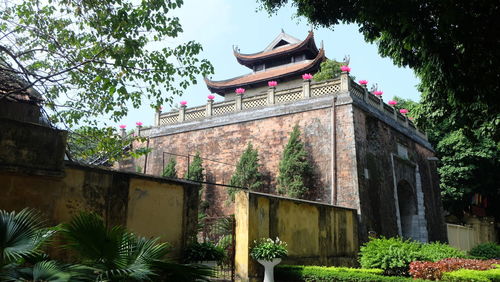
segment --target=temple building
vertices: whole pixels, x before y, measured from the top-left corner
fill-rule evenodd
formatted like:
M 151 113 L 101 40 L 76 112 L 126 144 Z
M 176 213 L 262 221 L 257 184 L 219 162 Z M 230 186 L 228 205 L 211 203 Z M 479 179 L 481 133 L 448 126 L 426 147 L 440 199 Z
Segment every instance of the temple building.
M 198 151 L 203 160 L 206 183 L 228 184 L 239 158 L 249 142 L 258 150 L 261 167 L 260 171 L 264 176 L 265 185 L 260 192 L 275 194 L 279 163 L 293 127 L 298 124 L 313 170 L 313 184 L 305 199 L 332 205 L 354 209 L 358 214 L 360 240 L 366 240 L 369 234 L 389 236 L 399 235 L 421 241 L 447 241 L 441 203 L 435 153 L 426 136 L 403 114 L 361 85 L 351 79 L 348 68 L 337 77 L 322 81 L 316 81 L 306 74 L 315 74 L 326 56 L 323 47 L 318 48 L 312 31 L 301 41 L 282 31 L 263 51 L 252 54 L 244 54 L 236 47 L 233 52 L 237 62 L 251 69 L 251 73 L 226 80 L 205 80 L 209 91 L 224 97 L 224 101 L 214 102 L 211 94 L 205 105 L 190 107 L 183 105 L 176 111 L 156 113 L 154 127 L 139 128 L 139 134 L 149 140 L 145 144 L 151 151 L 148 155 L 125 165 L 134 170 L 139 167 L 146 174 L 161 175 L 169 159 L 176 158 L 178 177 L 184 177 L 190 160 Z M 210 216 L 221 216 L 233 213 L 226 189 L 220 185 L 207 184 L 205 188 L 206 213 Z
M 249 54 L 240 53 L 239 49 L 236 46 L 233 51 L 234 55 L 239 63 L 251 69 L 253 73 L 224 80 L 216 81 L 205 79 L 208 88 L 212 93 L 216 93 L 228 99 L 232 99 L 236 96 L 235 89 L 240 88 L 245 88 L 245 96 L 249 97 L 257 95 L 262 91 L 266 91 L 268 86 L 268 81 L 278 81 L 279 89 L 302 83 L 301 75 L 305 73 L 313 73 L 318 72 L 321 62 L 325 60 L 325 56 L 323 48 L 318 49 L 315 42 L 313 31 L 309 32 L 308 36 L 302 41 L 291 36 L 282 31 L 263 51 L 257 53 Z

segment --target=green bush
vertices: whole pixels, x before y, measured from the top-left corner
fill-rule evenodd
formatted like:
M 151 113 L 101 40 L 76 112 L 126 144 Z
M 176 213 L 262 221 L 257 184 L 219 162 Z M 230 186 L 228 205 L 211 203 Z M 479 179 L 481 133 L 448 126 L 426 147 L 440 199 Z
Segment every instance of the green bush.
M 465 252 L 452 247 L 447 244 L 437 242 L 433 242 L 435 243 L 422 244 L 419 252 L 420 260 L 425 261 L 429 261 L 436 262 L 446 258 L 464 258 L 467 256 Z
M 208 242 L 200 243 L 196 242 L 189 245 L 186 250 L 186 258 L 187 262 L 215 261 L 221 262 L 225 257 L 225 253 L 223 249 L 214 245 L 212 242 Z
M 500 245 L 497 244 L 492 242 L 487 242 L 489 243 L 484 243 L 477 245 L 470 250 L 469 253 L 471 256 L 483 258 L 487 259 L 491 259 L 500 258 Z
M 361 282 L 368 281 L 372 282 L 397 281 L 414 281 L 424 281 L 422 280 L 414 279 L 403 277 L 398 277 L 382 276 L 383 270 L 379 269 L 361 269 L 341 267 L 304 266 L 278 265 L 275 269 L 275 277 L 276 281 L 316 281 L 320 282 L 333 281 L 338 281 Z
M 442 277 L 442 281 L 463 282 L 483 282 L 496 281 L 500 281 L 500 267 L 495 269 L 485 270 L 473 270 L 463 269 L 451 272 L 444 273 Z
M 359 261 L 362 268 L 376 268 L 383 269 L 386 275 L 403 275 L 408 276 L 408 269 L 409 265 L 412 261 L 419 260 L 420 256 L 419 252 L 421 248 L 421 244 L 420 243 L 408 240 L 404 240 L 398 237 L 392 238 L 376 238 L 372 239 L 363 246 L 361 247 L 359 255 Z

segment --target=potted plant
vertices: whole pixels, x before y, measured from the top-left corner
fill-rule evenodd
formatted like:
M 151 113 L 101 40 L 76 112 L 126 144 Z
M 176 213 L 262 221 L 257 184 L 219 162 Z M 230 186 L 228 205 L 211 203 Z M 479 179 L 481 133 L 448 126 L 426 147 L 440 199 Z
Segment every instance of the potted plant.
M 187 247 L 186 252 L 186 260 L 189 262 L 194 262 L 213 267 L 222 262 L 225 256 L 225 252 L 222 248 L 217 246 L 210 242 L 204 242 L 202 243 L 194 242 Z
M 265 269 L 264 282 L 274 282 L 274 266 L 280 263 L 282 258 L 288 254 L 286 242 L 280 241 L 278 237 L 274 241 L 269 238 L 263 238 L 258 241 L 254 241 L 254 246 L 251 250 L 250 254 L 252 258 L 256 259 L 259 263 L 263 265 Z

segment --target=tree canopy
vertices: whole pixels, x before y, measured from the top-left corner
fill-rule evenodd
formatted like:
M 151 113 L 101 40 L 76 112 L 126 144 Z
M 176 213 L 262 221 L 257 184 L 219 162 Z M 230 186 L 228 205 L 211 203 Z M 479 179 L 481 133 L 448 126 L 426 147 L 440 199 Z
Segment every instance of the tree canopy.
M 183 0 L 155 0 L 145 1 L 117 0 L 105 1 L 27 0 L 27 1 L 5 1 L 0 9 L 0 69 L 3 74 L 16 76 L 25 82 L 18 85 L 0 85 L 0 100 L 27 90 L 34 90 L 43 96 L 43 107 L 48 110 L 50 120 L 60 126 L 71 128 L 77 125 L 85 125 L 97 130 L 106 125 L 106 120 L 116 122 L 127 115 L 131 107 L 137 108 L 147 102 L 154 109 L 173 100 L 174 96 L 182 94 L 183 89 L 197 82 L 196 75 L 207 75 L 214 71 L 209 61 L 198 58 L 203 46 L 193 41 L 177 44 L 169 43 L 183 31 L 179 19 L 172 15 L 172 11 L 183 4 Z M 105 129 L 101 133 L 109 137 L 109 129 Z
M 469 136 L 476 134 L 491 136 L 498 142 L 499 138 L 500 112 L 497 94 L 500 89 L 500 41 L 497 28 L 500 24 L 499 16 L 500 6 L 499 2 L 478 0 L 468 1 L 433 1 L 429 0 L 397 2 L 386 0 L 379 1 L 359 0 L 260 0 L 262 7 L 272 14 L 288 3 L 297 9 L 297 16 L 304 16 L 314 24 L 331 28 L 340 23 L 352 23 L 357 24 L 366 41 L 376 43 L 380 54 L 385 57 L 390 57 L 397 66 L 409 66 L 421 80 L 419 89 L 422 93 L 422 110 L 428 119 L 438 122 L 452 119 L 452 128 L 461 129 Z

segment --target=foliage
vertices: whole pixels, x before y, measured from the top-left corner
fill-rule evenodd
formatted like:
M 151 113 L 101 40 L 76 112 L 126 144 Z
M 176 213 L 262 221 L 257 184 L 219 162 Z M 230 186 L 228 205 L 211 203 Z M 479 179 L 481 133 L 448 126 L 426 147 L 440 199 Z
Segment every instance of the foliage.
M 278 237 L 274 241 L 269 238 L 262 238 L 258 241 L 254 241 L 254 245 L 251 250 L 250 254 L 253 259 L 257 260 L 272 261 L 273 259 L 286 257 L 288 253 L 286 241 L 280 241 Z
M 476 260 L 472 259 L 452 258 L 447 258 L 436 262 L 419 261 L 415 261 L 410 263 L 410 274 L 415 278 L 419 278 L 431 280 L 440 280 L 444 273 L 453 271 L 461 269 L 482 270 L 486 270 L 494 268 L 496 264 L 500 263 L 500 260 Z
M 475 270 L 463 269 L 455 271 L 444 273 L 442 277 L 442 281 L 463 282 L 481 282 L 500 281 L 500 268 L 493 268 L 495 269 L 483 270 L 484 271 L 479 270 Z
M 470 256 L 481 257 L 488 259 L 499 259 L 500 257 L 500 245 L 497 244 L 493 242 L 489 242 L 485 243 L 479 244 L 473 247 L 469 252 Z
M 189 262 L 213 261 L 218 261 L 218 262 L 222 261 L 225 257 L 225 253 L 223 248 L 217 246 L 210 242 L 205 242 L 201 243 L 195 242 L 189 245 L 186 250 L 186 260 Z
M 327 59 L 321 63 L 320 67 L 320 71 L 315 74 L 314 76 L 314 80 L 317 81 L 322 81 L 338 77 L 339 76 L 341 72 L 340 68 L 343 64 L 342 62 L 338 62 L 334 60 Z
M 204 174 L 203 161 L 201 157 L 199 152 L 196 152 L 196 153 L 191 162 L 188 168 L 188 170 L 187 174 L 185 178 L 189 180 L 198 181 L 204 181 Z
M 127 231 L 124 227 L 116 226 L 108 229 L 100 217 L 92 213 L 82 213 L 72 218 L 69 223 L 62 225 L 61 233 L 67 247 L 73 250 L 89 265 L 96 269 L 97 278 L 101 280 L 118 280 L 128 278 L 143 280 L 154 275 L 153 262 L 160 260 L 168 253 L 168 245 L 165 243 L 157 243 L 158 239 L 147 239 L 142 237 L 138 237 Z
M 364 268 L 376 268 L 383 269 L 386 274 L 397 275 L 407 275 L 408 267 L 411 262 L 419 259 L 420 257 L 419 251 L 421 247 L 419 243 L 408 240 L 404 240 L 398 237 L 392 238 L 374 238 L 365 244 L 360 248 L 359 259 L 360 265 Z
M 176 160 L 175 158 L 171 158 L 167 164 L 163 172 L 162 176 L 164 177 L 173 178 L 177 178 L 176 164 Z
M 306 17 L 313 24 L 332 28 L 341 22 L 357 24 L 366 41 L 376 43 L 381 56 L 390 57 L 397 66 L 406 66 L 412 69 L 421 81 L 419 89 L 423 94 L 423 109 L 428 119 L 435 124 L 451 117 L 453 130 L 463 129 L 468 132 L 477 130 L 480 136 L 490 136 L 495 140 L 499 140 L 500 111 L 496 93 L 500 90 L 497 74 L 500 73 L 500 65 L 498 53 L 500 42 L 491 39 L 496 37 L 500 7 L 497 2 L 476 0 L 470 1 L 437 2 L 430 0 L 408 2 L 403 5 L 394 5 L 393 1 L 379 1 L 375 2 L 366 0 L 355 1 L 345 0 L 334 1 L 324 0 L 260 0 L 263 8 L 272 13 L 290 2 L 297 10 L 297 15 Z
M 101 133 L 97 136 L 85 135 L 98 142 L 90 145 L 105 151 L 114 157 L 116 144 L 110 144 L 114 139 L 107 128 L 98 129 L 107 119 L 116 122 L 127 115 L 130 107 L 138 108 L 144 103 L 148 103 L 154 110 L 164 103 L 170 103 L 190 85 L 197 83 L 196 75 L 206 75 L 213 72 L 213 68 L 207 60 L 198 58 L 203 48 L 199 43 L 192 41 L 178 44 L 165 44 L 165 40 L 176 38 L 182 33 L 181 21 L 171 13 L 183 4 L 183 0 L 121 1 L 68 1 L 58 0 L 52 1 L 30 0 L 5 2 L 0 9 L 0 70 L 8 75 L 15 76 L 25 82 L 3 90 L 0 99 L 28 90 L 34 90 L 43 96 L 43 106 L 49 111 L 51 122 L 70 128 L 83 124 Z M 88 153 L 78 156 L 81 152 L 75 151 L 76 159 L 87 157 Z
M 279 164 L 278 185 L 277 187 L 280 194 L 285 194 L 290 197 L 295 198 L 301 198 L 305 196 L 309 189 L 310 180 L 312 172 L 312 167 L 307 158 L 307 153 L 304 144 L 301 140 L 299 126 L 295 125 L 291 133 L 290 138 L 286 146 L 285 146 L 283 154 Z
M 31 209 L 24 209 L 19 212 L 8 212 L 0 209 L 0 278 L 5 272 L 14 267 L 21 265 L 25 259 L 37 256 L 41 254 L 41 246 L 49 240 L 55 231 L 45 227 L 46 221 L 40 213 Z
M 421 244 L 421 247 L 419 251 L 420 260 L 423 260 L 435 262 L 447 258 L 466 258 L 466 253 L 451 246 L 447 244 L 438 242 L 434 242 L 432 243 Z
M 277 280 L 282 281 L 333 281 L 366 282 L 402 281 L 415 282 L 422 280 L 403 277 L 382 276 L 384 270 L 378 269 L 362 269 L 342 267 L 303 266 L 294 265 L 279 265 L 275 267 L 275 276 Z
M 253 191 L 258 190 L 263 186 L 262 176 L 259 170 L 260 166 L 259 162 L 259 158 L 257 149 L 254 149 L 252 144 L 249 142 L 238 163 L 236 166 L 236 169 L 230 180 L 230 185 L 247 188 Z M 234 196 L 238 189 L 232 188 L 227 189 L 231 201 L 234 201 Z
M 498 201 L 500 196 L 496 190 L 491 188 L 500 182 L 500 175 L 496 172 L 500 170 L 500 144 L 494 141 L 492 137 L 481 135 L 479 131 L 474 131 L 474 134 L 468 134 L 462 129 L 454 129 L 454 121 L 451 117 L 437 123 L 430 119 L 423 109 L 423 104 L 397 97 L 393 98 L 399 102 L 396 107 L 409 109 L 409 115 L 415 118 L 415 123 L 421 128 L 425 128 L 430 142 L 434 146 L 437 156 L 440 160 L 438 167 L 443 204 L 446 210 L 459 218 L 463 217 L 463 211 L 468 208 L 472 194 L 477 193 L 488 197 L 490 203 Z M 494 205 L 489 205 L 490 214 L 499 217 L 499 209 Z

